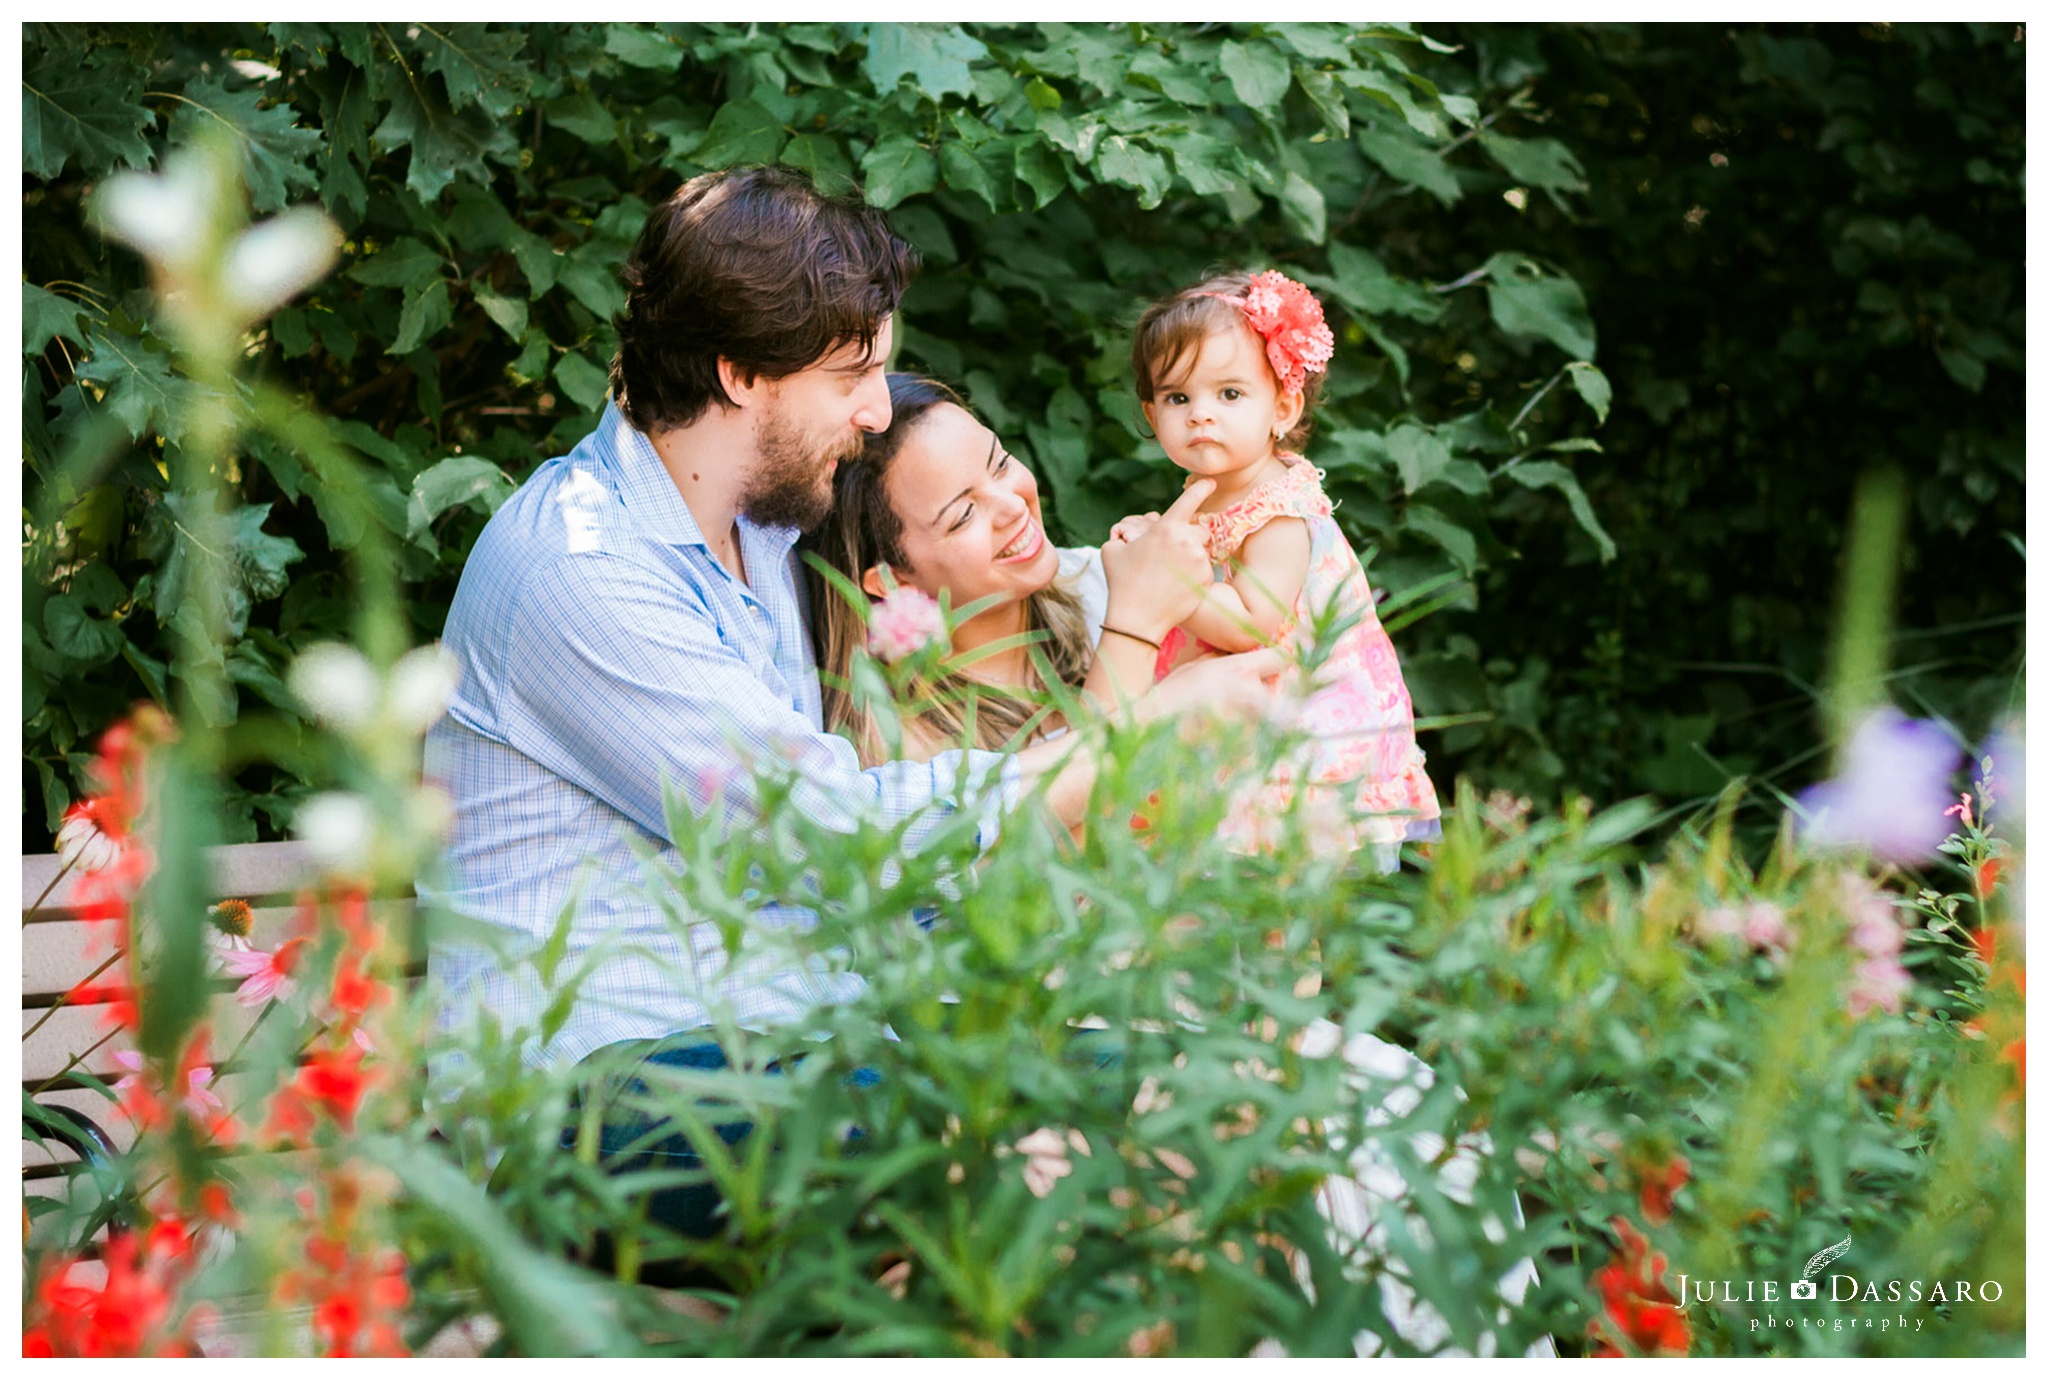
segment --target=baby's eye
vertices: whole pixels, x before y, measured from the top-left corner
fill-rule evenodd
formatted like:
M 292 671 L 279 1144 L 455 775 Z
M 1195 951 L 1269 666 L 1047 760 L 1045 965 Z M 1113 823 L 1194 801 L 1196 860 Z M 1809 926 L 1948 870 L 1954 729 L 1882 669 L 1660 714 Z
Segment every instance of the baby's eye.
M 1170 405 L 1175 406 L 1185 405 L 1187 398 L 1185 393 L 1179 392 L 1173 392 L 1166 395 L 1165 401 Z
M 1227 387 L 1222 392 L 1222 397 L 1227 401 L 1234 401 L 1238 400 L 1244 396 L 1241 390 L 1234 387 Z

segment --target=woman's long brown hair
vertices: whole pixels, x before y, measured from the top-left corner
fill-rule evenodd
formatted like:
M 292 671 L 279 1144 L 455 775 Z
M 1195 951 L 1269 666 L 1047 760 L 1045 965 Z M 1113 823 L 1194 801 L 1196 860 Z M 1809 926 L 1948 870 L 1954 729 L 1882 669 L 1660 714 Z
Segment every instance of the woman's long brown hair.
M 1043 634 L 1030 649 L 1028 683 L 1022 686 L 991 685 L 949 664 L 933 680 L 912 687 L 918 728 L 936 741 L 994 750 L 1017 747 L 1043 720 L 1047 670 L 1061 685 L 1079 685 L 1093 657 L 1086 626 L 1076 597 L 1056 582 L 1025 600 L 1025 632 Z M 899 572 L 910 572 L 902 546 L 903 521 L 888 501 L 885 476 L 902 446 L 935 406 L 951 405 L 973 414 L 954 390 L 934 380 L 912 374 L 890 374 L 892 421 L 886 432 L 868 435 L 861 458 L 841 465 L 835 477 L 835 502 L 826 520 L 804 538 L 801 546 L 858 584 L 867 570 L 882 563 Z M 815 648 L 823 686 L 825 727 L 848 732 L 867 766 L 885 758 L 886 750 L 873 713 L 857 702 L 850 687 L 854 656 L 866 643 L 865 614 L 807 562 L 805 571 Z

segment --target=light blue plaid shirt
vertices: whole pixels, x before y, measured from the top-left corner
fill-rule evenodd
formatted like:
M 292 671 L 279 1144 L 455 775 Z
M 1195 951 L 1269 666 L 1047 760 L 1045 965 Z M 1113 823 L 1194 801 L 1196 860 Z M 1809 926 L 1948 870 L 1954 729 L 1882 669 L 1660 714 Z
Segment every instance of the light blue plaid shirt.
M 808 635 L 794 530 L 738 523 L 749 587 L 713 558 L 691 513 L 648 440 L 609 405 L 598 427 L 567 456 L 544 463 L 490 519 L 467 561 L 442 637 L 462 669 L 451 709 L 426 737 L 425 774 L 452 794 L 455 819 L 444 876 L 420 878 L 420 897 L 540 944 L 574 894 L 580 898 L 561 972 L 567 974 L 604 941 L 564 1028 L 529 1058 L 571 1062 L 613 1041 L 666 1036 L 707 1024 L 712 1002 L 752 1029 L 794 1022 L 819 1004 L 846 1001 L 862 989 L 858 975 L 757 962 L 730 969 L 713 926 L 666 924 L 630 847 L 633 840 L 675 861 L 662 810 L 665 780 L 701 809 L 719 784 L 732 811 L 754 809 L 747 759 L 792 761 L 799 777 L 797 804 L 819 820 L 917 820 L 903 841 L 913 851 L 941 820 L 932 803 L 979 809 L 980 844 L 988 846 L 1021 787 L 1014 757 L 968 752 L 963 793 L 960 753 L 862 770 L 850 742 L 822 731 L 819 683 Z M 451 993 L 443 1024 L 460 1023 L 479 1003 L 515 1030 L 534 1027 L 549 998 L 528 967 L 501 963 L 475 944 L 441 943 L 431 951 L 430 972 Z M 773 905 L 756 913 L 764 926 L 808 922 L 809 912 Z

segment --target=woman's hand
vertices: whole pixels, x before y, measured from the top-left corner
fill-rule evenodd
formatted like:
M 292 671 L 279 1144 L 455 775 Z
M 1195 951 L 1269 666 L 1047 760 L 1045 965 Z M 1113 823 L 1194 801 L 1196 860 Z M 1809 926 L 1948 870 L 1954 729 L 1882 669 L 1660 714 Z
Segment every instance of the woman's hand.
M 1207 551 L 1207 530 L 1197 511 L 1201 502 L 1214 490 L 1213 480 L 1196 479 L 1163 514 L 1123 518 L 1101 550 L 1109 592 L 1104 624 L 1156 641 L 1188 618 L 1198 606 L 1213 574 Z

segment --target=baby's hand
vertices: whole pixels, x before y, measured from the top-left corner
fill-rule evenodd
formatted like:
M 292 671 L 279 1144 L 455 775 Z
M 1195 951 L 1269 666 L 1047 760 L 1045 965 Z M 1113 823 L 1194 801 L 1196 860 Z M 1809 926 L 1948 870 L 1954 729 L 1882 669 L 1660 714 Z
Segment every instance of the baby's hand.
M 1110 540 L 1128 543 L 1134 541 L 1148 530 L 1159 520 L 1160 515 L 1156 512 L 1130 515 L 1119 520 L 1111 529 Z

